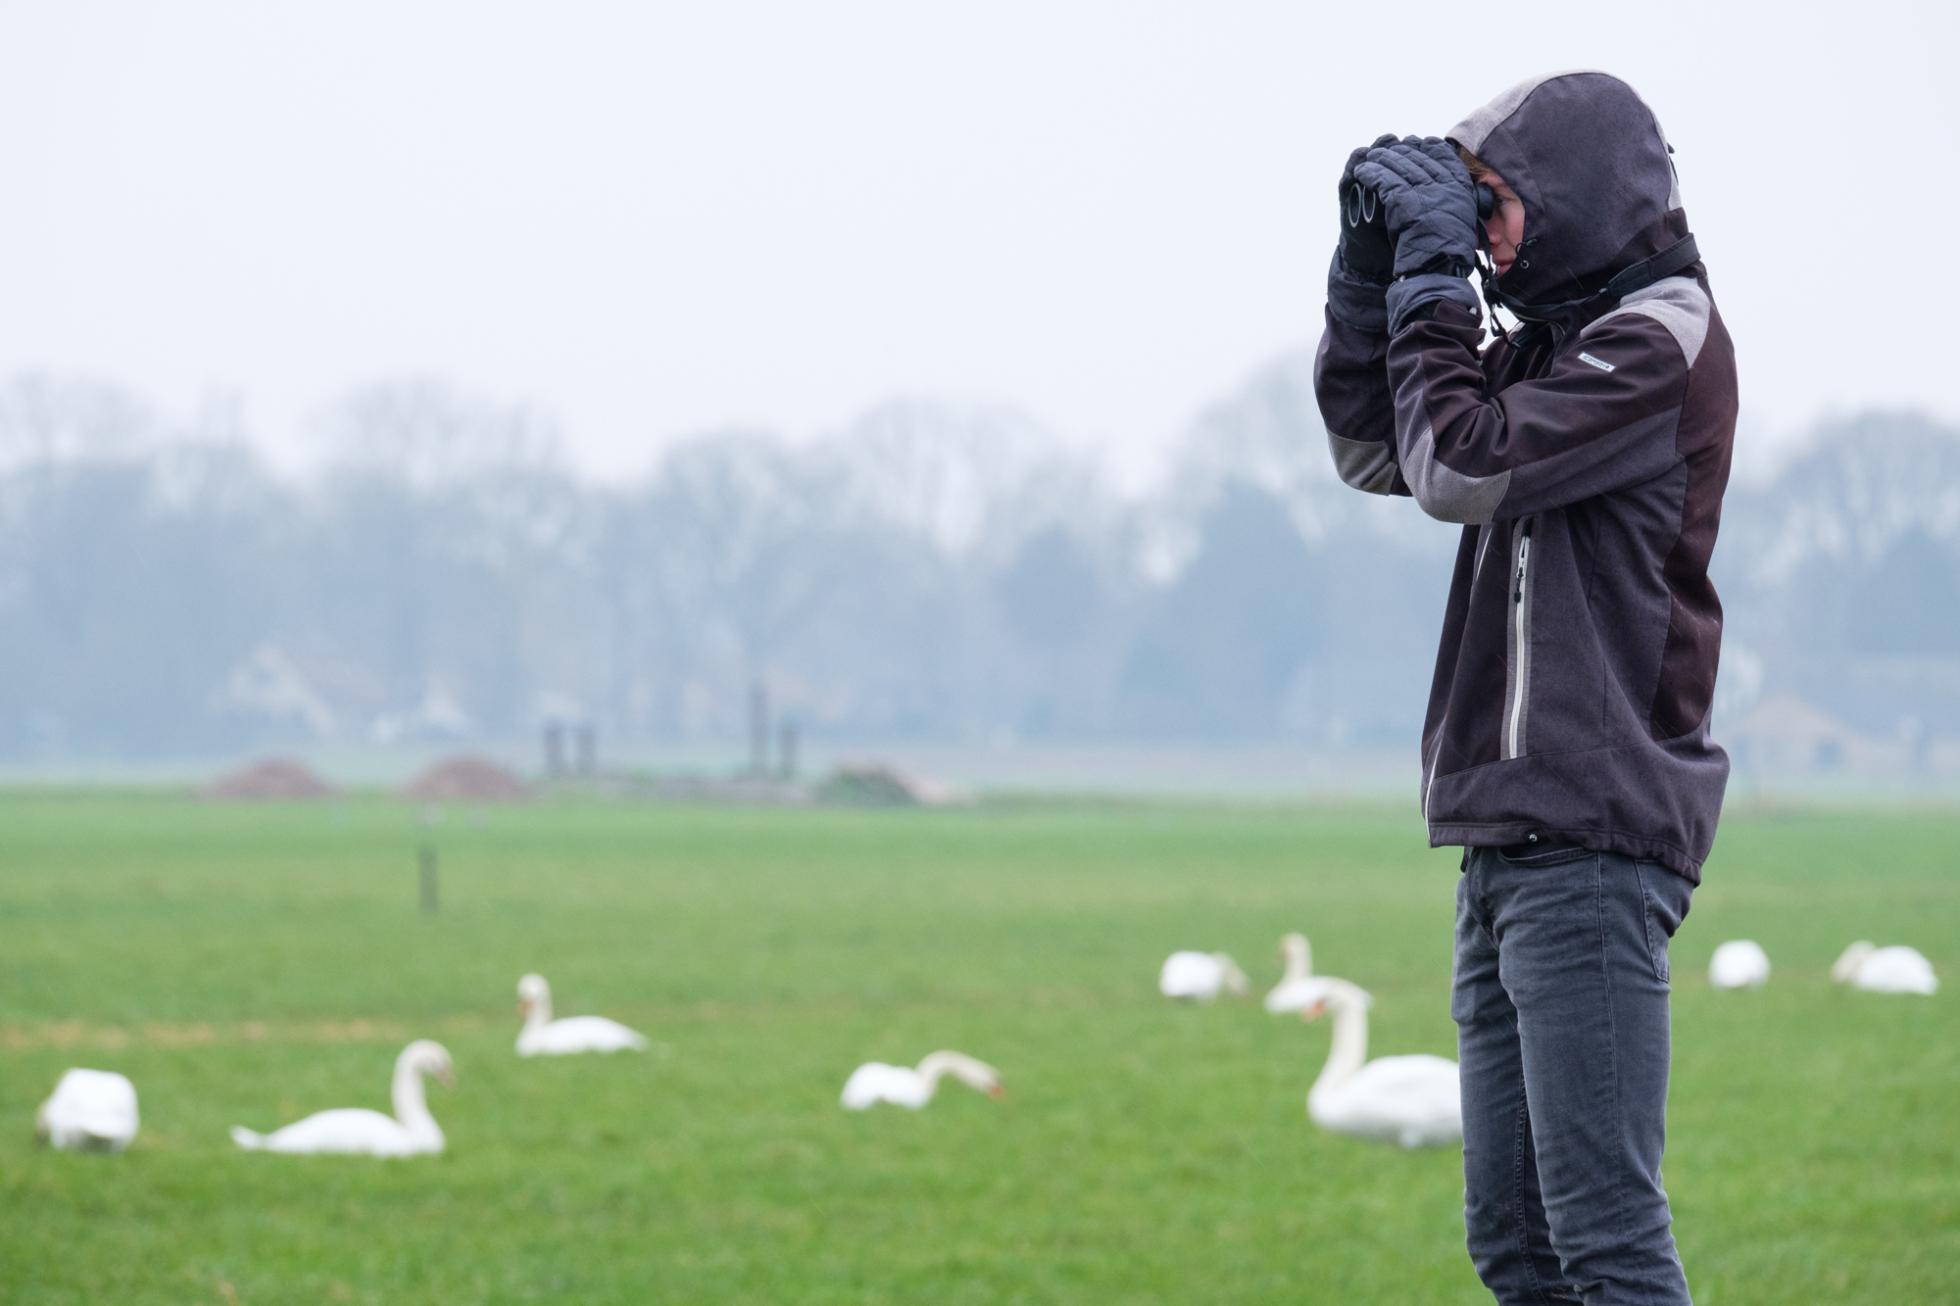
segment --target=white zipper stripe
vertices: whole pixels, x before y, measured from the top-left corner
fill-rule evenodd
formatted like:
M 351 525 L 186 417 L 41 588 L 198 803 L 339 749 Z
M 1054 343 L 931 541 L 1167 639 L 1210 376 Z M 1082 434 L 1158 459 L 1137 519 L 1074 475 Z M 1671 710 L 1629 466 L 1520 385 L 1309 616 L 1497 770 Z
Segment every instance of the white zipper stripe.
M 1514 758 L 1519 755 L 1519 730 L 1522 716 L 1528 656 L 1526 647 L 1525 612 L 1525 591 L 1530 535 L 1526 534 L 1521 538 L 1517 576 L 1518 593 L 1515 618 L 1517 639 L 1514 670 L 1515 681 L 1511 719 L 1509 725 L 1509 755 Z

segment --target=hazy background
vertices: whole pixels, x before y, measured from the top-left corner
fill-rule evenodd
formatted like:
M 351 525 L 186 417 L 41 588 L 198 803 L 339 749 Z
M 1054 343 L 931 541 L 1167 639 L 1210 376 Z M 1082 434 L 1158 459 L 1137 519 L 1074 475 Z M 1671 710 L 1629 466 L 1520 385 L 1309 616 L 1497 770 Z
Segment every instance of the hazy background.
M 1335 483 L 1307 384 L 1340 159 L 1378 131 L 1437 131 L 1523 75 L 1601 65 L 1632 80 L 1666 124 L 1743 374 L 1738 476 L 1715 565 L 1731 615 L 1715 729 L 1745 769 L 1923 779 L 1960 768 L 1960 441 L 1944 307 L 1894 255 L 1959 207 L 1947 9 L 1892 5 L 1730 16 L 1709 7 L 1405 6 L 1388 15 L 1293 5 L 629 5 L 12 3 L 0 23 L 0 765 L 30 773 L 185 764 L 274 747 L 383 768 L 417 750 L 490 745 L 527 758 L 543 719 L 592 720 L 608 758 L 739 755 L 756 680 L 816 751 L 905 750 L 949 771 L 1109 756 L 1253 758 L 1252 770 L 1355 775 L 1349 755 L 1409 774 L 1455 530 Z

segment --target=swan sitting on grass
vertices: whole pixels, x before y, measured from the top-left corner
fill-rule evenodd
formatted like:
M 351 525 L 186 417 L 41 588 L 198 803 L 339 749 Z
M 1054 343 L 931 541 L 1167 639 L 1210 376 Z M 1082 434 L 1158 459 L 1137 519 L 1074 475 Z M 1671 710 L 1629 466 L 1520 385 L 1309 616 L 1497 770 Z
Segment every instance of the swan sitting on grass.
M 431 1075 L 447 1086 L 454 1086 L 451 1058 L 442 1046 L 426 1039 L 410 1043 L 398 1057 L 393 1076 L 392 1096 L 395 1117 L 361 1108 L 326 1110 L 265 1135 L 237 1126 L 230 1133 L 239 1148 L 294 1154 L 352 1154 L 393 1157 L 443 1152 L 446 1140 L 427 1108 L 422 1076 Z
M 1164 997 L 1211 1002 L 1223 993 L 1242 996 L 1250 992 L 1249 980 L 1228 954 L 1179 951 L 1168 956 L 1160 969 L 1159 988 Z
M 1314 983 L 1311 974 L 1311 952 L 1309 942 L 1303 934 L 1295 932 L 1284 935 L 1280 945 L 1284 966 L 1282 979 L 1264 1000 L 1265 1011 L 1273 1014 L 1298 1013 L 1322 996 L 1323 986 Z
M 528 973 L 518 981 L 519 1013 L 525 1017 L 525 1023 L 516 1040 L 516 1050 L 520 1056 L 608 1053 L 621 1050 L 646 1050 L 648 1039 L 635 1031 L 608 1018 L 593 1016 L 575 1017 L 553 1020 L 550 989 L 544 977 Z
M 1331 1009 L 1334 1027 L 1330 1055 L 1307 1097 L 1307 1114 L 1316 1124 L 1331 1131 L 1396 1142 L 1406 1148 L 1460 1142 L 1462 1134 L 1458 1065 L 1453 1061 L 1432 1055 L 1403 1055 L 1367 1061 L 1366 1009 L 1372 1000 L 1361 988 L 1340 979 L 1324 978 L 1324 995 L 1301 1013 L 1309 1021 Z
M 79 1068 L 66 1070 L 50 1097 L 39 1108 L 36 1119 L 36 1137 L 58 1149 L 120 1152 L 128 1146 L 138 1130 L 137 1098 L 132 1082 L 119 1073 Z
M 1850 945 L 1833 966 L 1830 977 L 1835 981 L 1873 992 L 1931 995 L 1937 991 L 1938 983 L 1930 961 L 1914 948 L 1901 945 L 1876 948 L 1870 941 L 1860 940 Z
M 1711 985 L 1719 989 L 1759 988 L 1766 983 L 1770 973 L 1770 963 L 1764 950 L 1752 940 L 1732 940 L 1718 945 L 1711 958 L 1709 973 Z
M 942 1050 L 927 1055 L 915 1069 L 875 1062 L 859 1066 L 848 1079 L 839 1101 L 848 1110 L 864 1110 L 882 1102 L 915 1110 L 922 1109 L 933 1097 L 940 1079 L 948 1075 L 996 1100 L 1005 1095 L 996 1069 L 962 1053 Z

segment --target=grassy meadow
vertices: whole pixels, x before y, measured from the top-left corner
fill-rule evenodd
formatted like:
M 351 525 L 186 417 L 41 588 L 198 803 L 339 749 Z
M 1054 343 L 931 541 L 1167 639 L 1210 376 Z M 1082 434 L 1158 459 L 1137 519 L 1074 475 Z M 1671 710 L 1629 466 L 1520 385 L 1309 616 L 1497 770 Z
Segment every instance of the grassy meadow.
M 1399 1150 L 1317 1132 L 1302 1111 L 1330 1031 L 1241 1002 L 1185 1009 L 1155 996 L 1156 966 L 1175 947 L 1230 950 L 1265 987 L 1282 931 L 1308 932 L 1317 967 L 1372 989 L 1371 1053 L 1454 1051 L 1446 1000 L 1456 853 L 1427 850 L 1407 805 L 1268 807 L 1011 802 L 958 811 L 725 810 L 570 803 L 448 812 L 431 828 L 391 800 L 224 807 L 167 795 L 19 793 L 0 797 L 0 1300 L 11 1303 L 121 1302 L 1470 1303 L 1485 1300 L 1461 1247 L 1459 1152 Z M 1673 954 L 1676 1056 L 1667 1177 L 1689 1277 L 1701 1306 L 1960 1301 L 1960 936 L 1960 812 L 1808 810 L 1732 812 Z M 429 1090 L 449 1151 L 407 1162 L 235 1152 L 226 1127 L 272 1128 L 327 1106 L 385 1107 L 394 1055 L 418 1035 L 450 1048 L 459 1083 Z M 142 1134 L 122 1157 L 49 1153 L 33 1144 L 34 1108 L 70 1065 L 122 1070 L 141 1093 Z M 913 1062 L 938 1046 L 963 1049 L 1000 1067 L 1009 1096 L 997 1104 L 949 1083 L 926 1112 L 843 1112 L 835 1096 L 859 1061 Z M 514 980 L 533 968 L 551 979 L 559 1014 L 605 1013 L 647 1031 L 657 1047 L 643 1056 L 518 1060 Z M 1852 937 L 1919 945 L 1950 985 L 1932 1000 L 1854 994 L 1827 983 L 1828 965 Z M 1767 990 L 1717 994 L 1703 975 L 1715 944 L 1742 935 L 1763 942 L 1776 967 Z M 416 849 L 426 839 L 440 850 L 441 911 L 417 912 Z

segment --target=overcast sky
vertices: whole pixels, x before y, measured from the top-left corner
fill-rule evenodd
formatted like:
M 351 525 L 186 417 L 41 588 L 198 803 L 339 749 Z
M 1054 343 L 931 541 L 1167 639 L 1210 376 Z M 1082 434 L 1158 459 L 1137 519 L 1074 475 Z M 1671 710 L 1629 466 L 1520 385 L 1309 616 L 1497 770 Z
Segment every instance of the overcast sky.
M 248 429 L 283 460 L 306 448 L 315 414 L 352 385 L 411 374 L 556 413 L 577 464 L 599 476 L 642 471 L 673 438 L 737 422 L 815 435 L 896 394 L 1013 402 L 1134 475 L 1205 404 L 1271 357 L 1317 337 L 1324 269 L 1335 232 L 1333 183 L 1348 148 L 1383 131 L 1438 133 L 1516 79 L 1551 69 L 1602 66 L 1635 84 L 1675 142 L 1687 206 L 1738 349 L 1747 438 L 1767 445 L 1834 409 L 1915 404 L 1960 419 L 1949 267 L 1960 232 L 1960 106 L 1951 5 L 1795 7 L 1538 4 L 1078 3 L 1056 0 L 637 3 L 339 0 L 310 4 L 8 0 L 0 9 L 0 377 L 27 370 L 113 380 L 178 413 L 216 396 L 240 396 Z

